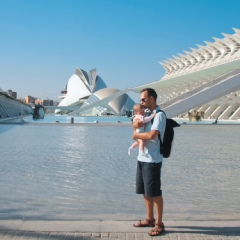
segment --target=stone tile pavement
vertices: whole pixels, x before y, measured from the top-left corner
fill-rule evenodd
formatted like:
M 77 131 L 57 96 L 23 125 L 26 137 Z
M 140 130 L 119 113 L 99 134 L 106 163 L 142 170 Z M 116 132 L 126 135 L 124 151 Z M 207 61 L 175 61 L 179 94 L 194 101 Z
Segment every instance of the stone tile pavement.
M 13 220 L 0 220 L 0 239 L 23 240 L 45 239 L 58 240 L 82 240 L 105 239 L 143 240 L 148 239 L 175 240 L 240 240 L 240 221 L 165 221 L 166 232 L 162 235 L 157 237 L 151 237 L 147 235 L 151 228 L 137 228 L 133 227 L 134 221 L 114 221 L 106 220 L 102 221 L 98 220 L 94 221 L 35 221 Z

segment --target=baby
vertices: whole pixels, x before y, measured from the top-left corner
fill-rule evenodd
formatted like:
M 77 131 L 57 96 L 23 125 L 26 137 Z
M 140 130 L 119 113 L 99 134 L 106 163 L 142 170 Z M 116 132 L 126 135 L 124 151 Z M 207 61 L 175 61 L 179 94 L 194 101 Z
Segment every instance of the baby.
M 146 123 L 150 121 L 154 118 L 156 114 L 151 114 L 150 116 L 146 117 L 144 117 L 145 113 L 144 108 L 141 104 L 135 104 L 133 109 L 134 113 L 133 122 L 141 122 L 145 124 Z M 134 142 L 128 150 L 128 155 L 130 155 L 130 150 L 139 146 L 139 151 L 142 155 L 146 155 L 144 151 L 145 144 L 145 140 L 139 139 L 137 139 L 136 142 Z M 138 132 L 144 132 L 144 126 L 135 130 Z

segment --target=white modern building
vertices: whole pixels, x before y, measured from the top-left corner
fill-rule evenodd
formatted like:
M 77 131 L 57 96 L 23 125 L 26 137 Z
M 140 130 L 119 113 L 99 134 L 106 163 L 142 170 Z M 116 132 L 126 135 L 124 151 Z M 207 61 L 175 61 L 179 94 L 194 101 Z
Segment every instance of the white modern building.
M 13 118 L 25 115 L 30 115 L 32 112 L 32 107 L 10 96 L 8 96 L 0 87 L 0 121 L 6 119 Z
M 166 71 L 164 76 L 158 81 L 139 86 L 132 89 L 134 91 L 140 93 L 141 89 L 148 87 L 154 88 L 157 92 L 158 96 L 158 103 L 169 117 L 187 117 L 190 111 L 204 112 L 204 119 L 219 118 L 217 119 L 235 120 L 240 119 L 240 30 L 234 28 L 234 34 L 223 34 L 223 39 L 215 38 L 213 42 L 205 42 L 205 45 L 197 45 L 197 48 L 191 48 L 190 51 L 185 51 L 160 63 Z
M 87 115 L 91 116 L 98 115 L 121 115 L 121 116 L 125 115 L 130 116 L 132 110 L 135 103 L 125 92 L 123 95 L 121 90 L 110 88 L 104 88 L 100 90 L 99 90 L 90 96 L 80 108 L 80 109 L 70 114 L 73 115 Z M 116 95 L 119 94 L 119 96 Z
M 58 106 L 60 108 L 55 110 L 55 113 L 58 114 L 68 113 L 72 115 L 118 115 L 127 115 L 133 109 L 134 102 L 127 94 L 117 89 L 108 88 L 103 80 L 97 73 L 96 69 L 91 70 L 87 72 L 81 69 L 77 68 L 74 74 L 70 78 L 67 83 L 64 90 L 60 93 L 64 94 L 60 96 L 62 100 Z M 117 93 L 120 96 L 116 96 Z

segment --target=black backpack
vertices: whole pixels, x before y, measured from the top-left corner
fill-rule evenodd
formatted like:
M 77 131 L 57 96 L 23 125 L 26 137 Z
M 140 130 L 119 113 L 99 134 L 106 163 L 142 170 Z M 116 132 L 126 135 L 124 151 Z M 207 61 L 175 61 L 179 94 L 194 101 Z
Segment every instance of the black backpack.
M 166 126 L 164 135 L 163 140 L 162 142 L 161 138 L 159 133 L 158 135 L 160 142 L 160 153 L 164 156 L 162 157 L 167 158 L 170 156 L 172 145 L 173 140 L 174 136 L 174 127 L 180 127 L 180 126 L 175 120 L 167 118 L 166 114 L 165 112 L 161 110 L 157 110 L 157 112 L 162 112 L 165 114 L 166 118 Z M 152 121 L 151 119 L 152 123 L 153 123 L 153 118 Z

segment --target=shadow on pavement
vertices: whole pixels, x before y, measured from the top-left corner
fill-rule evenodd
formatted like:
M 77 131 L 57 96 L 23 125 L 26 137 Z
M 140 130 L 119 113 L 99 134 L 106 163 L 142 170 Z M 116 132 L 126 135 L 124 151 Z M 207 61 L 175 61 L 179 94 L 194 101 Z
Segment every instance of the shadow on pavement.
M 193 234 L 210 235 L 214 235 L 233 236 L 240 236 L 240 226 L 238 227 L 210 227 L 186 226 L 172 226 L 173 230 L 169 229 L 170 230 L 166 229 L 166 234 L 177 233 Z

